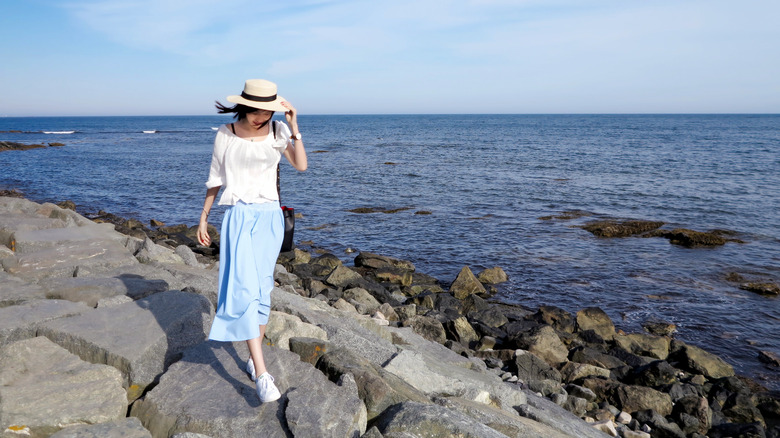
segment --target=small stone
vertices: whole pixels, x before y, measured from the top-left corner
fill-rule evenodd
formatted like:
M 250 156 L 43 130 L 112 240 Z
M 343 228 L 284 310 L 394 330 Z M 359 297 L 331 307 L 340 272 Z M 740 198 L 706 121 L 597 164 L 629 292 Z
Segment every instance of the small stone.
M 616 419 L 618 423 L 627 425 L 631 422 L 632 418 L 630 414 L 624 411 L 621 411 L 618 415 Z
M 592 424 L 594 428 L 603 432 L 610 436 L 614 437 L 618 436 L 617 431 L 612 421 L 610 420 L 601 420 L 603 421 L 596 422 Z

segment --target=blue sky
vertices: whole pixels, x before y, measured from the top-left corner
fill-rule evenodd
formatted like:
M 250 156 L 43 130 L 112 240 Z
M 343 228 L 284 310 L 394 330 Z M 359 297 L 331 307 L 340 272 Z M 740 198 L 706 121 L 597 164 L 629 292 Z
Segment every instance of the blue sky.
M 271 2 L 259 0 L 1 0 L 0 5 L 0 115 L 17 116 L 60 115 L 126 115 L 213 114 L 213 102 L 241 91 L 245 78 L 266 78 L 279 83 L 280 92 L 304 114 L 464 113 L 780 113 L 780 3 L 776 0 L 423 0 L 292 0 Z

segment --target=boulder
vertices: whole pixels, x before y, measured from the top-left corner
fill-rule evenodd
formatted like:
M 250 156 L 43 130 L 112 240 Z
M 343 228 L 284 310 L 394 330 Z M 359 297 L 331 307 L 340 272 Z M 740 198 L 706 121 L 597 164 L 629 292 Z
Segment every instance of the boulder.
M 0 269 L 0 308 L 23 303 L 27 301 L 45 299 L 46 295 L 44 290 L 41 286 L 24 281 Z M 5 247 L 0 246 L 0 260 L 2 260 L 2 252 Z M 12 258 L 14 254 L 8 250 Z
M 339 265 L 328 275 L 325 281 L 329 284 L 335 287 L 345 287 L 349 285 L 353 282 L 358 280 L 362 280 L 362 277 L 358 273 L 351 269 L 342 265 Z
M 289 350 L 295 353 L 305 362 L 316 365 L 320 358 L 330 350 L 327 341 L 318 338 L 298 337 L 291 337 L 289 340 Z
M 762 283 L 753 282 L 749 283 L 744 283 L 740 285 L 740 289 L 746 290 L 752 292 L 763 295 L 774 296 L 780 295 L 780 286 L 774 283 L 770 283 L 766 282 Z
M 449 292 L 459 299 L 464 299 L 470 295 L 475 294 L 483 294 L 487 292 L 484 287 L 474 275 L 468 266 L 464 266 L 459 273 L 454 281 L 449 288 Z
M 514 339 L 519 348 L 529 351 L 535 354 L 551 365 L 556 367 L 561 364 L 567 361 L 568 351 L 553 328 L 547 325 L 542 325 L 532 330 L 530 333 L 524 334 Z
M 374 272 L 374 276 L 378 281 L 395 284 L 402 286 L 411 286 L 413 282 L 413 275 L 411 271 L 393 267 L 380 267 Z
M 677 361 L 682 368 L 697 374 L 701 374 L 711 379 L 733 376 L 734 372 L 733 367 L 715 355 L 695 346 L 686 344 L 680 341 L 673 341 L 672 346 L 673 353 L 670 357 L 670 360 Z
M 601 309 L 596 307 L 590 307 L 578 311 L 576 315 L 576 319 L 578 331 L 594 330 L 600 337 L 606 340 L 611 340 L 615 335 L 615 327 L 608 315 Z
M 450 339 L 453 339 L 468 347 L 473 345 L 479 341 L 479 337 L 474 329 L 465 317 L 462 316 L 447 322 L 446 327 L 445 327 Z
M 131 393 L 136 394 L 157 380 L 169 365 L 188 347 L 203 341 L 211 324 L 213 313 L 207 300 L 195 294 L 178 291 L 169 291 L 155 294 L 134 302 L 111 307 L 101 308 L 77 315 L 53 320 L 43 324 L 38 332 L 88 362 L 111 365 L 123 373 Z
M 588 364 L 584 364 L 568 361 L 560 370 L 561 376 L 564 382 L 571 383 L 578 381 L 587 377 L 597 377 L 610 378 L 610 371 L 607 369 Z
M 713 232 L 703 232 L 680 228 L 678 228 L 662 234 L 662 236 L 668 238 L 672 244 L 678 245 L 690 248 L 699 247 L 707 247 L 724 245 L 727 240 L 717 233 Z
M 134 254 L 140 263 L 152 263 L 154 262 L 161 263 L 184 264 L 184 260 L 173 250 L 156 244 L 148 236 L 144 241 L 142 246 L 138 252 Z
M 377 426 L 384 437 L 410 437 L 414 436 L 439 437 L 486 438 L 507 438 L 504 434 L 476 421 L 465 414 L 436 405 L 416 403 L 411 401 L 399 404 L 387 410 L 377 421 Z
M 491 307 L 478 311 L 474 311 L 468 314 L 468 318 L 473 321 L 476 321 L 487 326 L 494 328 L 498 328 L 506 325 L 509 321 L 507 317 L 496 307 Z
M 561 383 L 561 375 L 559 371 L 551 366 L 538 356 L 528 351 L 520 349 L 515 351 L 515 359 L 514 363 L 516 368 L 516 374 L 520 380 L 527 382 L 541 380 L 551 380 Z
M 697 421 L 694 422 L 690 421 L 684 422 L 691 425 L 683 430 L 687 435 L 696 432 L 705 435 L 712 425 L 712 411 L 709 407 L 709 403 L 705 397 L 695 396 L 687 396 L 676 401 L 673 410 L 673 417 L 680 423 L 684 414 Z
M 344 349 L 339 349 L 323 354 L 316 366 L 332 381 L 338 381 L 343 375 L 351 374 L 356 382 L 358 394 L 366 407 L 368 420 L 372 421 L 390 406 L 410 400 L 421 403 L 430 403 L 429 399 L 422 393 L 393 374 Z
M 656 388 L 674 384 L 677 380 L 677 376 L 680 371 L 671 366 L 668 362 L 659 360 L 635 369 L 630 375 L 630 379 L 634 384 Z
M 381 304 L 376 298 L 363 288 L 355 287 L 356 288 L 351 288 L 344 291 L 342 298 L 355 306 L 359 313 L 366 314 L 372 313 L 378 310 Z
M 500 378 L 494 374 L 484 373 L 458 367 L 449 366 L 445 363 L 432 360 L 421 353 L 410 350 L 403 350 L 385 365 L 385 370 L 396 375 L 413 387 L 430 397 L 438 395 L 453 395 L 486 404 L 494 404 L 505 410 L 512 412 L 514 408 L 525 403 L 526 399 L 525 394 L 521 392 L 517 386 L 502 382 Z
M 484 284 L 497 284 L 502 283 L 508 281 L 508 277 L 504 270 L 500 267 L 492 267 L 494 268 L 489 268 L 482 271 L 477 275 L 477 279 Z
M 87 305 L 61 300 L 36 300 L 13 306 L 0 308 L 0 346 L 12 342 L 35 337 L 39 328 L 46 322 L 60 318 L 82 314 L 91 310 Z
M 179 256 L 182 260 L 184 264 L 188 266 L 199 267 L 200 264 L 195 254 L 188 246 L 184 245 L 180 245 L 175 248 L 174 253 Z
M 632 385 L 620 385 L 616 391 L 616 398 L 620 408 L 629 413 L 645 410 L 652 410 L 663 416 L 671 415 L 672 409 L 672 401 L 669 395 L 653 389 L 645 387 Z
M 365 408 L 356 393 L 354 387 L 338 386 L 330 381 L 310 364 L 301 361 L 297 355 L 288 351 L 268 346 L 262 348 L 266 365 L 282 395 L 281 400 L 260 404 L 254 385 L 243 369 L 248 355 L 245 342 L 221 343 L 209 341 L 186 350 L 181 360 L 172 365 L 162 377 L 158 385 L 132 406 L 131 415 L 140 419 L 153 436 L 170 436 L 177 433 L 190 432 L 216 437 L 229 436 L 310 436 L 335 437 L 358 436 L 365 432 L 366 424 Z
M 42 336 L 11 343 L 0 348 L 0 431 L 9 429 L 35 436 L 49 436 L 66 425 L 77 423 L 99 423 L 124 418 L 127 408 L 127 397 L 122 385 L 122 376 L 117 370 L 109 366 L 87 363 Z
M 618 368 L 626 366 L 626 363 L 615 357 L 587 347 L 576 347 L 570 351 L 569 359 L 575 362 L 593 365 L 595 366 L 612 370 Z
M 300 337 L 313 338 L 327 341 L 327 335 L 323 329 L 314 325 L 302 322 L 297 316 L 271 310 L 268 323 L 266 327 L 265 336 L 267 345 L 270 345 L 287 350 L 290 350 L 289 340 L 294 337 Z
M 616 345 L 625 350 L 637 355 L 653 357 L 654 358 L 664 360 L 668 357 L 671 342 L 670 338 L 648 334 L 638 333 L 633 334 L 621 335 L 614 335 L 614 340 Z
M 559 331 L 567 333 L 573 333 L 576 327 L 574 317 L 568 312 L 560 308 L 553 306 L 540 306 L 536 314 L 534 314 L 534 319 L 540 323 L 547 324 Z
M 142 423 L 136 417 L 130 417 L 122 419 L 91 425 L 79 425 L 69 426 L 52 435 L 51 438 L 152 438 L 151 433 L 143 427 Z
M 404 327 L 409 327 L 424 338 L 430 341 L 442 344 L 446 341 L 446 333 L 441 322 L 431 317 L 418 315 L 407 319 L 402 323 Z

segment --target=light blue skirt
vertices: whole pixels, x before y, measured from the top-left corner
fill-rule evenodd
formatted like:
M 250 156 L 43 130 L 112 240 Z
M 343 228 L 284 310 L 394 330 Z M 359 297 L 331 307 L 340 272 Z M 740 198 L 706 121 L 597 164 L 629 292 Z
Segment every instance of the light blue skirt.
M 270 313 L 270 295 L 274 285 L 274 270 L 284 235 L 284 223 L 283 214 L 278 202 L 255 204 L 239 203 L 227 209 L 223 219 L 220 240 L 219 291 L 217 310 L 208 339 L 220 341 L 239 341 L 260 337 L 259 326 L 267 324 Z

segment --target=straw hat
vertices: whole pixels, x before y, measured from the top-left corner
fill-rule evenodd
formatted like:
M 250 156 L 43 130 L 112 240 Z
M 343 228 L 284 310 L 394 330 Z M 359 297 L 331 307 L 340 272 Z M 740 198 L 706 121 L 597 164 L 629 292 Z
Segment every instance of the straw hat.
M 277 95 L 277 85 L 271 81 L 260 79 L 250 79 L 245 82 L 244 90 L 241 95 L 232 95 L 227 97 L 227 101 L 234 103 L 265 110 L 285 112 L 289 110 L 280 104 L 285 99 Z

